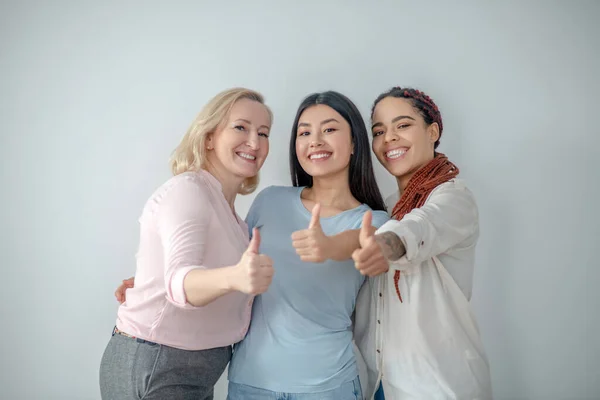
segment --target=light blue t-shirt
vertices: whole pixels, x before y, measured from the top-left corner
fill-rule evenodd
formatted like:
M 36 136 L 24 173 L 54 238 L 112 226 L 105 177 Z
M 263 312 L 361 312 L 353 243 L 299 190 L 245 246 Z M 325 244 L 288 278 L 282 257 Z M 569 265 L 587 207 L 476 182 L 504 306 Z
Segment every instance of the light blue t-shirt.
M 272 283 L 267 292 L 256 297 L 253 305 L 251 325 L 245 339 L 236 345 L 229 369 L 229 381 L 278 392 L 310 393 L 334 389 L 355 378 L 358 374 L 352 343 L 352 327 L 351 316 L 355 307 L 356 296 L 365 278 L 355 269 L 352 259 L 341 262 L 329 260 L 323 263 L 309 263 L 301 261 L 292 245 L 291 236 L 293 232 L 308 228 L 312 213 L 304 207 L 300 197 L 303 187 L 285 187 L 271 186 L 262 191 L 256 198 L 246 218 L 249 228 L 260 227 L 261 239 L 260 252 L 271 257 L 274 263 L 275 274 Z M 370 209 L 366 204 L 334 216 L 321 218 L 320 222 L 326 236 L 361 227 L 363 214 Z M 373 216 L 373 226 L 379 227 L 389 219 L 385 211 L 374 211 Z

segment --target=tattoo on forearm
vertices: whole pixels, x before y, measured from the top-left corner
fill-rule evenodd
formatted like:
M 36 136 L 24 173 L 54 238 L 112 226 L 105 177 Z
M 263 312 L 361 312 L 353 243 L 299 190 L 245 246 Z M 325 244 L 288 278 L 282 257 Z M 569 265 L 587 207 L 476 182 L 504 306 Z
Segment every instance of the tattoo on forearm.
M 384 232 L 384 233 L 375 235 L 375 239 L 377 243 L 381 246 L 383 253 L 384 257 L 389 261 L 395 261 L 402 257 L 406 253 L 405 247 L 402 241 L 395 233 L 391 232 Z

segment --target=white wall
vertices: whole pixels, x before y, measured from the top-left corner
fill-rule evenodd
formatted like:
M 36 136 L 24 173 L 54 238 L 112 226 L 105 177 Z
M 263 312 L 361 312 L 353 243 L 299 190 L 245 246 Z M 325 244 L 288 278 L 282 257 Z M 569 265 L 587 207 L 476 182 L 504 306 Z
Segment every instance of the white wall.
M 114 322 L 117 305 L 112 292 L 121 279 L 133 275 L 140 209 L 151 191 L 169 176 L 167 157 L 203 104 L 219 90 L 241 84 L 262 91 L 276 114 L 271 151 L 262 173 L 262 185 L 288 184 L 287 143 L 293 115 L 302 97 L 316 90 L 337 89 L 355 100 L 366 117 L 376 95 L 394 85 L 414 85 L 430 93 L 442 110 L 445 122 L 442 149 L 457 163 L 479 199 L 482 226 L 473 300 L 492 367 L 496 399 L 600 399 L 599 294 L 600 272 L 591 252 L 600 238 L 598 210 L 600 171 L 593 158 L 600 142 L 598 124 L 600 3 L 592 1 L 496 2 L 473 2 L 418 5 L 414 2 L 302 1 L 302 6 L 276 1 L 228 2 L 85 2 L 4 0 L 0 2 L 0 266 L 3 272 L 0 299 L 2 306 L 0 399 L 98 399 L 98 365 Z M 385 195 L 394 189 L 393 182 L 378 165 L 377 173 Z M 244 216 L 253 196 L 238 199 L 238 211 Z M 224 399 L 226 386 L 221 380 L 216 399 Z

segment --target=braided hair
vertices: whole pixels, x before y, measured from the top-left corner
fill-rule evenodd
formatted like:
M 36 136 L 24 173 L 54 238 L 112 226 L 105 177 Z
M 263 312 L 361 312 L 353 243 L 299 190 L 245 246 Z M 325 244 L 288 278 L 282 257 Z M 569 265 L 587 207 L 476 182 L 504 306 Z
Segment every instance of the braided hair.
M 401 220 L 414 209 L 422 207 L 431 193 L 437 186 L 454 178 L 459 174 L 459 169 L 443 154 L 434 152 L 434 158 L 416 172 L 410 179 L 399 200 L 392 211 L 392 217 L 397 220 Z M 438 108 L 431 98 L 419 90 L 408 88 L 394 87 L 377 97 L 371 111 L 371 120 L 377 104 L 386 97 L 405 98 L 420 114 L 428 125 L 436 122 L 439 127 L 439 138 L 434 144 L 434 149 L 438 147 L 443 127 L 441 114 Z M 399 301 L 403 302 L 399 287 L 399 282 L 401 274 L 400 270 L 396 270 L 394 274 L 394 284 Z
M 438 139 L 434 144 L 434 149 L 436 149 L 439 145 L 443 127 L 441 114 L 435 102 L 427 95 L 421 91 L 411 88 L 404 88 L 397 86 L 379 95 L 372 106 L 371 115 L 372 120 L 375 108 L 380 101 L 387 97 L 402 98 L 408 100 L 415 109 L 420 113 L 427 125 L 430 125 L 435 122 L 439 127 L 439 135 Z

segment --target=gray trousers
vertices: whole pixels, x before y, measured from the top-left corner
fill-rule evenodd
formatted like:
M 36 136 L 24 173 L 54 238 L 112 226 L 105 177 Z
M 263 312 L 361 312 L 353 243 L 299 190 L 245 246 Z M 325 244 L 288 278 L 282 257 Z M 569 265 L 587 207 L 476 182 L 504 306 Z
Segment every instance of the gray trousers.
M 214 386 L 229 362 L 232 354 L 230 346 L 206 350 L 194 351 L 183 350 L 138 339 L 131 338 L 114 333 L 105 350 L 100 367 L 100 381 L 101 399 L 106 400 L 206 400 L 212 400 Z

